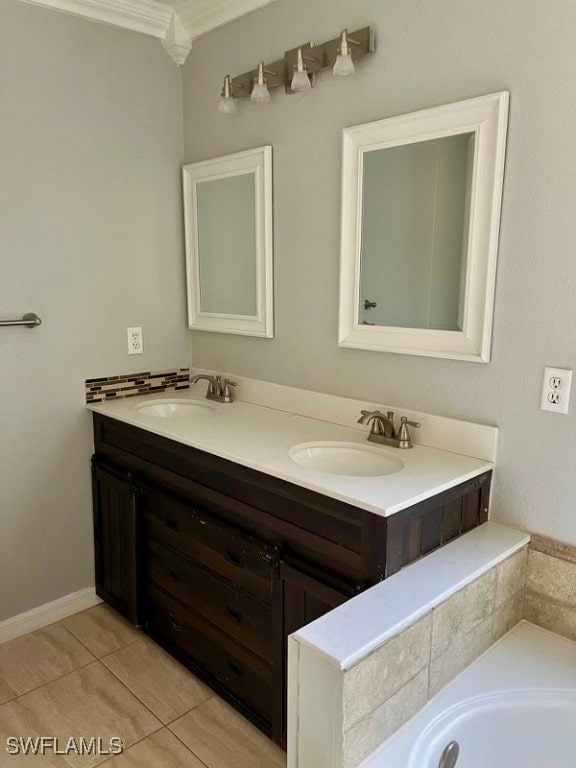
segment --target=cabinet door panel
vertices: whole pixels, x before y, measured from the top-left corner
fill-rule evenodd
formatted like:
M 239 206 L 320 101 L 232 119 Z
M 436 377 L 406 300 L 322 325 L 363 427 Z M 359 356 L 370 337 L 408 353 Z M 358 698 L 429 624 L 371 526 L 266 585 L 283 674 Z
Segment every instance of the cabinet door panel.
M 93 516 L 94 524 L 96 592 L 99 596 L 133 623 L 138 624 L 139 615 L 138 582 L 137 564 L 138 556 L 138 537 L 136 513 L 136 497 L 131 475 L 117 470 L 111 467 L 93 463 Z
M 277 665 L 282 674 L 277 679 L 279 683 L 279 696 L 276 703 L 275 731 L 274 739 L 286 748 L 286 702 L 287 680 L 287 644 L 288 636 L 342 604 L 357 593 L 356 587 L 333 578 L 327 574 L 323 574 L 311 566 L 292 559 L 280 563 L 281 637 L 279 648 L 280 658 Z

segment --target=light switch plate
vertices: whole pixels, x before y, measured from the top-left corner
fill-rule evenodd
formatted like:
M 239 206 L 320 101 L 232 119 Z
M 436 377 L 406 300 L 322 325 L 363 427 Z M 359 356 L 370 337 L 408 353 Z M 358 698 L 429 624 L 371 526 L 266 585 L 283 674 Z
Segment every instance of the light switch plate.
M 544 372 L 541 405 L 541 410 L 564 414 L 568 414 L 571 389 L 572 375 L 572 370 L 559 368 L 545 367 Z

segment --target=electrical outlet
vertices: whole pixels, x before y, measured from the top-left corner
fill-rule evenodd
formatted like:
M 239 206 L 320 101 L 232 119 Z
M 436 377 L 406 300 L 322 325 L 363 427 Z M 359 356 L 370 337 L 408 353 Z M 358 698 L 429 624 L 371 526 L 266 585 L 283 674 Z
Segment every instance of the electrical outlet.
M 143 354 L 143 339 L 142 328 L 138 327 L 134 327 L 130 328 L 127 328 L 128 348 L 128 355 Z
M 568 414 L 572 376 L 572 370 L 556 368 L 546 367 L 544 371 L 541 405 L 541 410 L 544 410 L 564 414 Z

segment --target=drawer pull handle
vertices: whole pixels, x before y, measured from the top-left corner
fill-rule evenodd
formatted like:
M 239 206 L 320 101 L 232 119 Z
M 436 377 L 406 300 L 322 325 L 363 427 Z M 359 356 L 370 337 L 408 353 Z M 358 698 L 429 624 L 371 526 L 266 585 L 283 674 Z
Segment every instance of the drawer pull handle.
M 230 563 L 238 567 L 244 567 L 244 561 L 242 555 L 238 553 L 231 551 L 227 550 L 225 553 L 225 559 Z
M 236 675 L 242 677 L 244 674 L 244 669 L 235 663 L 231 661 L 228 661 L 228 665 L 231 671 Z
M 233 619 L 237 622 L 241 624 L 243 623 L 243 617 L 241 613 L 229 605 L 226 605 L 226 613 Z
M 179 527 L 176 521 L 175 521 L 171 519 L 166 519 L 165 523 L 167 528 L 172 531 L 177 532 L 179 531 Z
M 177 632 L 181 632 L 183 628 L 183 624 L 175 617 L 171 615 L 170 614 L 170 619 L 171 627 Z

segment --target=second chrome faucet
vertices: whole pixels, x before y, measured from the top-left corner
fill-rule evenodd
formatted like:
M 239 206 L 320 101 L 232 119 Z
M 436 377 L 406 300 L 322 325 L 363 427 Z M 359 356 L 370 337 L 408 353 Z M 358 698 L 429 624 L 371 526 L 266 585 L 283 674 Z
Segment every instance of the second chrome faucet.
M 410 435 L 409 427 L 420 428 L 420 423 L 413 421 L 409 421 L 406 416 L 401 417 L 400 427 L 397 432 L 394 425 L 394 412 L 390 411 L 385 414 L 379 411 L 372 411 L 362 410 L 360 419 L 358 419 L 358 423 L 365 424 L 372 424 L 368 438 L 369 441 L 401 449 L 409 449 L 413 447 Z
M 228 379 L 224 379 L 219 375 L 214 376 L 203 374 L 199 374 L 190 378 L 190 383 L 193 384 L 201 380 L 207 380 L 209 384 L 206 395 L 206 399 L 222 403 L 233 403 L 232 388 L 237 386 L 237 382 L 232 381 Z

